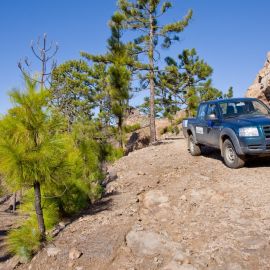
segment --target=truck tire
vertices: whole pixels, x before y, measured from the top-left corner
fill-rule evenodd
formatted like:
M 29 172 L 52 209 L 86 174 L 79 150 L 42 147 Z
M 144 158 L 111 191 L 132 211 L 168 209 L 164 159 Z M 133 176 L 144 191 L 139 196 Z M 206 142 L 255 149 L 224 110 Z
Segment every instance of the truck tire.
M 190 134 L 188 138 L 188 148 L 190 152 L 191 155 L 193 156 L 197 156 L 201 155 L 201 149 L 200 145 L 196 144 L 194 140 L 194 138 L 192 134 Z
M 235 169 L 243 167 L 245 165 L 245 161 L 244 157 L 238 155 L 232 143 L 229 139 L 226 139 L 223 144 L 224 162 L 227 167 Z

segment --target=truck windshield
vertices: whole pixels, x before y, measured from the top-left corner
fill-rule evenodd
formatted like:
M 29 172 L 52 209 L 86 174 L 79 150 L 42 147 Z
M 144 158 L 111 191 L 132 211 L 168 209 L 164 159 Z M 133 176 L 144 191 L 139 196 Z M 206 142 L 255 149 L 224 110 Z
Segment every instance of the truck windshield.
M 240 101 L 235 101 L 221 102 L 220 105 L 221 111 L 224 118 L 236 117 L 242 115 L 250 114 L 255 115 L 269 115 L 269 110 L 266 105 L 258 101 L 254 100 L 242 100 Z

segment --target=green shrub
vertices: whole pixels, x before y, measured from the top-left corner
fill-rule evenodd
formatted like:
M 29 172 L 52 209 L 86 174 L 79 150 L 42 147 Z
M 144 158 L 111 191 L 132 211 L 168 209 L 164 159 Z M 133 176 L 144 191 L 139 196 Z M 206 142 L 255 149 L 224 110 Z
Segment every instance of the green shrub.
M 40 246 L 40 239 L 41 237 L 38 229 L 37 222 L 34 216 L 32 216 L 24 223 L 18 229 L 14 229 L 9 232 L 7 237 L 7 241 L 8 249 L 11 253 L 20 257 L 23 261 L 27 261 L 31 258 L 33 254 L 39 250 Z
M 170 133 L 178 135 L 180 132 L 180 128 L 179 130 L 178 126 L 170 125 L 172 126 L 167 126 L 163 128 L 160 132 L 161 135 L 163 135 L 167 133 Z
M 103 193 L 103 189 L 101 185 L 99 184 L 101 183 L 96 182 L 92 182 L 90 185 L 90 189 L 88 193 L 88 197 L 89 197 L 92 203 L 93 203 L 101 198 L 101 197 Z
M 141 127 L 140 123 L 136 123 L 133 125 L 128 125 L 124 126 L 124 130 L 126 133 L 130 133 L 134 132 L 139 129 L 141 128 Z
M 60 220 L 60 215 L 70 215 L 78 212 L 84 208 L 89 204 L 90 187 L 86 183 L 81 180 L 74 181 L 74 182 L 71 181 L 64 186 L 55 186 L 51 187 L 45 186 L 42 190 L 42 203 L 45 226 L 47 230 L 52 229 Z M 22 260 L 27 261 L 39 250 L 41 237 L 38 228 L 33 199 L 34 194 L 31 188 L 25 195 L 19 211 L 24 215 L 28 215 L 28 218 L 19 228 L 11 230 L 8 235 L 7 240 L 8 248 L 11 253 L 19 256 Z
M 47 197 L 47 193 L 45 193 L 46 187 L 45 187 L 41 190 L 42 194 L 42 206 L 44 218 L 45 225 L 48 230 L 53 228 L 53 226 L 59 222 L 59 208 L 57 204 L 54 199 L 55 198 Z M 20 206 L 19 213 L 25 216 L 25 215 L 29 215 L 31 219 L 35 220 L 35 214 L 34 197 L 34 193 L 33 189 L 30 189 L 24 194 L 23 199 Z
M 175 126 L 174 129 L 173 133 L 177 135 L 180 133 L 180 130 L 178 126 Z
M 1 175 L 0 177 L 0 196 L 4 196 L 4 195 L 8 194 L 8 190 L 7 189 L 4 185 L 3 182 L 5 182 L 1 180 Z
M 68 216 L 76 213 L 80 211 L 84 208 L 89 204 L 89 200 L 88 193 L 89 189 L 88 184 L 82 181 L 75 181 L 73 182 L 67 183 L 66 187 L 66 191 L 63 189 L 65 192 L 59 197 L 55 199 L 58 205 L 61 210 L 61 215 Z
M 167 126 L 165 127 L 160 131 L 160 135 L 163 135 L 167 133 L 168 131 L 168 127 Z
M 183 121 L 184 118 L 182 117 L 175 119 L 174 124 L 176 125 L 180 125 Z
M 103 148 L 105 159 L 108 162 L 112 163 L 124 156 L 124 150 L 121 148 L 114 147 L 114 146 L 110 144 L 105 144 Z

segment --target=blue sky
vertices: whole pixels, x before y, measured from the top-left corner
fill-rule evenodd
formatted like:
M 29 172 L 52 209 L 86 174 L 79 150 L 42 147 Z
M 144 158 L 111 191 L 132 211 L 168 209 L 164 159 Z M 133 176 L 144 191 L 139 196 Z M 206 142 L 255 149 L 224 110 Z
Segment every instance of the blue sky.
M 213 81 L 215 86 L 226 91 L 230 86 L 234 86 L 235 96 L 243 96 L 248 87 L 255 78 L 256 74 L 263 65 L 266 58 L 266 54 L 270 49 L 269 16 L 270 0 L 173 0 L 174 7 L 167 15 L 166 20 L 171 22 L 181 18 L 189 8 L 193 9 L 194 16 L 190 25 L 180 36 L 181 42 L 176 44 L 169 50 L 162 51 L 162 57 L 175 56 L 186 48 L 196 48 L 199 55 L 214 68 Z M 26 0 L 3 0 L 0 4 L 0 33 L 1 37 L 0 48 L 0 113 L 5 113 L 10 106 L 7 92 L 13 88 L 23 88 L 23 81 L 17 66 L 17 61 L 26 56 L 35 63 L 29 47 L 31 41 L 46 32 L 49 40 L 56 40 L 60 46 L 56 59 L 58 64 L 70 59 L 79 59 L 79 51 L 87 51 L 93 53 L 102 53 L 106 51 L 106 41 L 110 33 L 106 24 L 116 8 L 116 0 Z M 137 96 L 135 101 L 139 102 L 141 97 Z

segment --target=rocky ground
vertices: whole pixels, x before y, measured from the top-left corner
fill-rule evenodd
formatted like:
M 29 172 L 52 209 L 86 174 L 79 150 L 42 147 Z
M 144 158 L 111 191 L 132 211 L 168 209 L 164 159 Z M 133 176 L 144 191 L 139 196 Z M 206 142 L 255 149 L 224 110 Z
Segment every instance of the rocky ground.
M 82 216 L 72 222 L 57 236 L 55 240 L 34 257 L 30 263 L 18 266 L 18 269 L 68 269 L 83 270 L 87 269 L 118 270 L 133 270 L 138 269 L 153 270 L 157 269 L 168 270 L 263 270 L 270 269 L 270 186 L 269 182 L 270 160 L 262 160 L 250 161 L 245 168 L 234 170 L 225 167 L 221 160 L 218 152 L 207 150 L 203 156 L 193 157 L 187 152 L 185 139 L 168 141 L 133 152 L 120 160 L 112 167 L 111 171 L 117 172 L 118 178 L 107 186 L 107 196 L 94 207 L 85 212 Z M 2 265 L 2 269 L 7 269 L 13 264 L 11 260 Z

